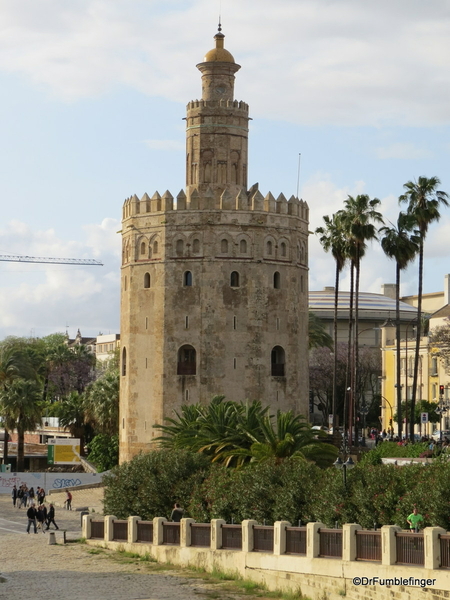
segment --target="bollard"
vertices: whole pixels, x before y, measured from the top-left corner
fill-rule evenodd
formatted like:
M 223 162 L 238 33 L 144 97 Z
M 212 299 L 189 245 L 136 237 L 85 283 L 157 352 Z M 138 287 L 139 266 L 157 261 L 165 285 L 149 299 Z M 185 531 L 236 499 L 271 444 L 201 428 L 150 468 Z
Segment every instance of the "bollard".
M 84 511 L 86 510 L 82 511 L 81 510 L 80 516 L 81 522 L 81 526 L 83 526 L 83 517 L 84 515 L 88 515 L 89 513 L 89 511 Z
M 48 544 L 51 545 L 56 545 L 56 538 L 55 533 L 54 531 L 50 532 L 49 530 L 49 539 Z

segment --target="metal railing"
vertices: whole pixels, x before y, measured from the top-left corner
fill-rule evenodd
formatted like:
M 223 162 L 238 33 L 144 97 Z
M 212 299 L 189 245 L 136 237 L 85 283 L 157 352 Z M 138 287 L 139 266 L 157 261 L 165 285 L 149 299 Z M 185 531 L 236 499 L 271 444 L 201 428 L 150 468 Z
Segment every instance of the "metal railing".
M 92 520 L 91 523 L 91 539 L 104 539 L 104 520 Z
M 320 542 L 320 550 L 319 555 L 320 557 L 335 558 L 342 558 L 342 530 L 330 529 L 326 529 L 324 528 L 319 530 Z
M 356 560 L 375 561 L 382 561 L 382 556 L 381 531 L 356 530 Z
M 241 525 L 228 525 L 222 525 L 222 549 L 231 549 L 242 550 L 242 529 Z
M 424 565 L 424 542 L 423 533 L 407 532 L 396 532 L 397 564 L 405 564 Z
M 253 547 L 254 551 L 273 552 L 274 546 L 274 526 L 253 526 L 253 540 L 254 542 Z
M 443 534 L 439 536 L 441 561 L 440 568 L 450 568 L 450 534 Z
M 191 546 L 210 547 L 211 543 L 211 525 L 209 524 L 191 523 Z
M 113 528 L 113 541 L 128 541 L 128 520 L 114 520 L 112 524 Z
M 174 545 L 180 545 L 180 523 L 164 522 L 163 525 L 163 544 Z
M 301 528 L 295 527 L 286 527 L 286 554 L 293 554 L 306 555 L 306 527 Z
M 137 542 L 153 543 L 153 521 L 137 521 Z

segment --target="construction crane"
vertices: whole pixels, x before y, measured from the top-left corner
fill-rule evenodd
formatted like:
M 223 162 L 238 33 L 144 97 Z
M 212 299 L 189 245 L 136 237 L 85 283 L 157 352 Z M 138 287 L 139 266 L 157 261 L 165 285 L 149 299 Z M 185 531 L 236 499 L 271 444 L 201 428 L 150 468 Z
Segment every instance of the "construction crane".
M 62 258 L 37 257 L 14 255 L 0 255 L 0 261 L 7 262 L 37 263 L 58 264 L 76 265 L 91 266 L 103 266 L 103 263 L 94 259 L 84 259 Z

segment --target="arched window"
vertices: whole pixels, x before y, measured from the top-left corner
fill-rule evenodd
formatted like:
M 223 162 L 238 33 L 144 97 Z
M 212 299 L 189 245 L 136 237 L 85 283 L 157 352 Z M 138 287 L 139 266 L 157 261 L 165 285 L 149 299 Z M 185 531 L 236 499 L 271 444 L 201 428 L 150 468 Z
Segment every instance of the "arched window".
M 276 289 L 280 289 L 281 285 L 281 277 L 279 272 L 277 271 L 276 271 L 273 276 L 273 287 Z
M 126 374 L 127 365 L 126 362 L 126 348 L 124 347 L 122 351 L 122 376 L 125 376 Z
M 284 349 L 280 346 L 275 346 L 271 352 L 271 376 L 285 376 L 285 354 Z
M 247 252 L 247 244 L 246 240 L 242 239 L 240 242 L 240 253 L 242 254 L 246 254 Z
M 288 256 L 287 255 L 287 250 L 286 243 L 282 242 L 280 245 L 281 256 L 284 257 Z
M 157 254 L 158 252 L 158 241 L 155 241 L 153 244 L 153 254 Z
M 273 245 L 271 241 L 268 241 L 266 245 L 266 251 L 267 255 L 272 255 L 273 251 Z
M 198 253 L 200 252 L 200 240 L 198 239 L 194 239 L 193 244 L 193 252 L 197 254 Z
M 150 288 L 151 284 L 150 274 L 149 273 L 145 273 L 144 278 L 144 288 Z
M 141 255 L 145 255 L 146 251 L 146 246 L 145 242 L 142 242 L 140 247 L 140 251 Z
M 184 250 L 184 244 L 183 240 L 179 239 L 176 243 L 176 254 L 178 255 L 182 255 Z
M 192 286 L 192 275 L 191 271 L 185 271 L 183 277 L 183 286 L 188 287 Z
M 221 253 L 228 253 L 228 240 L 226 239 L 222 239 L 221 242 Z
M 180 375 L 196 375 L 196 351 L 192 346 L 188 345 L 184 345 L 179 349 L 178 353 L 177 374 Z
M 240 287 L 239 274 L 237 271 L 233 271 L 231 274 L 230 279 L 230 286 L 233 287 Z

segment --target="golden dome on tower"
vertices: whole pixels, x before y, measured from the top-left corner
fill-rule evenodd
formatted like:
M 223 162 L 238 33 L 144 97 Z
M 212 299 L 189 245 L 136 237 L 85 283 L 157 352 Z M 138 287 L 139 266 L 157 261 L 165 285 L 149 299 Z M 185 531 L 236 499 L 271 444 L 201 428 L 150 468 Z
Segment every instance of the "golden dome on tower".
M 231 53 L 224 48 L 224 34 L 222 34 L 219 27 L 219 32 L 213 37 L 216 41 L 216 47 L 205 54 L 204 62 L 224 62 L 235 63 L 234 58 Z

